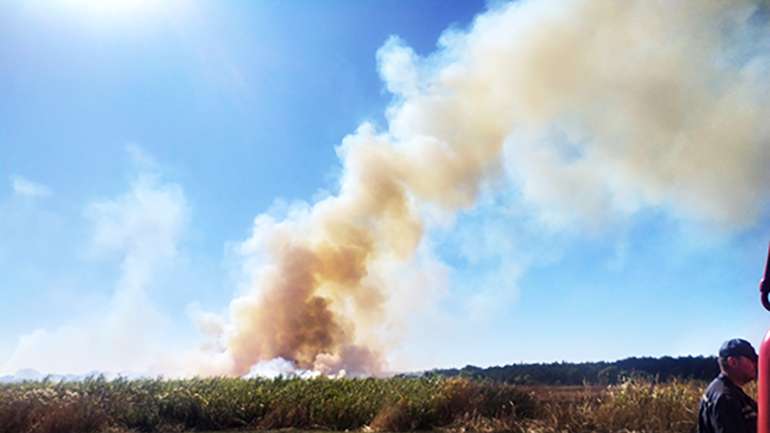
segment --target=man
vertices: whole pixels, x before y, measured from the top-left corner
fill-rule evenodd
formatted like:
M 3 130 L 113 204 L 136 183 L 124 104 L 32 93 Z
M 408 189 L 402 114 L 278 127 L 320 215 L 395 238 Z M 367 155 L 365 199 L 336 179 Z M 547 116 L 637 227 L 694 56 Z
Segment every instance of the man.
M 726 342 L 720 347 L 718 361 L 721 372 L 717 378 L 713 380 L 707 388 L 700 402 L 698 422 L 698 433 L 757 433 L 757 403 L 743 391 L 741 387 L 755 379 L 757 375 L 757 353 L 748 341 L 741 339 L 733 339 Z

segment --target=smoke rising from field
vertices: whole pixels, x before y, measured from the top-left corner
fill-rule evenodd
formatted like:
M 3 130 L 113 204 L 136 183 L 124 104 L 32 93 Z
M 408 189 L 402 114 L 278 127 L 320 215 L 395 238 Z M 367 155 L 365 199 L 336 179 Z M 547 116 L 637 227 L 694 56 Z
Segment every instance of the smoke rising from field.
M 553 0 L 512 2 L 479 15 L 467 31 L 450 30 L 443 35 L 436 53 L 422 58 L 397 38 L 391 38 L 376 54 L 386 88 L 394 95 L 384 131 L 366 123 L 344 139 L 338 151 L 343 169 L 338 193 L 292 213 L 280 221 L 264 214 L 256 219 L 253 235 L 242 247 L 251 257 L 252 286 L 232 302 L 223 341 L 226 361 L 219 366 L 231 374 L 245 374 L 258 362 L 282 357 L 300 368 L 332 373 L 377 374 L 383 370 L 390 332 L 403 317 L 403 309 L 424 296 L 418 287 L 411 291 L 399 289 L 398 263 L 414 263 L 428 223 L 422 212 L 426 206 L 451 214 L 473 207 L 483 186 L 507 172 L 525 200 L 545 222 L 597 225 L 613 216 L 628 216 L 646 208 L 664 209 L 675 217 L 730 229 L 747 228 L 765 214 L 770 197 L 770 116 L 767 75 L 769 62 L 765 23 L 757 19 L 755 2 L 728 0 Z

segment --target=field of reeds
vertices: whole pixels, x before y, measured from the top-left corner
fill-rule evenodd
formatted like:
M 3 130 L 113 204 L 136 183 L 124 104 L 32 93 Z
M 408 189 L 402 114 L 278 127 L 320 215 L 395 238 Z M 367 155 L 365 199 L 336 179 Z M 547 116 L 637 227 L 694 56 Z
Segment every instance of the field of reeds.
M 571 432 L 694 432 L 698 401 L 706 383 L 696 381 L 659 383 L 641 380 L 630 380 L 608 387 L 524 387 L 460 378 L 435 378 L 347 379 L 242 379 L 220 378 L 177 380 L 108 380 L 97 378 L 68 383 L 36 382 L 0 385 L 0 431 L 7 433 L 163 432 L 294 429 L 340 431 L 397 431 L 438 430 L 446 432 L 501 431 L 542 433 Z

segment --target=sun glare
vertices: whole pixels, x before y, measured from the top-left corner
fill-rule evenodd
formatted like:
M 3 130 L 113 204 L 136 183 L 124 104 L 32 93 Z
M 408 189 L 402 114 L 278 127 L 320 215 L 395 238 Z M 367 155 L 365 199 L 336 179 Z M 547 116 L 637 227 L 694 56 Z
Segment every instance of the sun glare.
M 153 3 L 159 3 L 155 0 L 61 0 L 65 6 L 85 12 L 103 15 L 133 13 L 139 13 L 153 6 Z
M 169 9 L 170 6 L 178 3 L 177 1 L 151 0 L 59 0 L 59 5 L 69 13 L 83 19 L 88 21 L 92 24 L 103 24 L 110 25 L 131 22 L 156 17 L 162 12 Z

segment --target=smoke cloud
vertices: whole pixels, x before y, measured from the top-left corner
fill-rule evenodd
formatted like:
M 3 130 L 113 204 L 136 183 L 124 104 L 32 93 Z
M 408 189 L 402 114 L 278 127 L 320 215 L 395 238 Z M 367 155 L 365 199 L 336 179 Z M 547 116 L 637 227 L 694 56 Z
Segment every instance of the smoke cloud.
M 745 0 L 635 0 L 519 1 L 497 7 L 477 17 L 469 30 L 445 32 L 434 54 L 422 58 L 396 37 L 389 39 L 377 54 L 380 73 L 393 98 L 384 131 L 364 123 L 337 148 L 343 169 L 338 193 L 278 219 L 265 215 L 257 217 L 252 237 L 241 246 L 249 261 L 250 286 L 230 305 L 230 315 L 221 337 L 225 347 L 216 366 L 225 373 L 244 375 L 256 364 L 281 357 L 299 368 L 327 373 L 377 374 L 383 371 L 391 334 L 407 312 L 429 295 L 432 271 L 430 254 L 420 254 L 431 219 L 424 218 L 428 207 L 449 215 L 473 207 L 482 189 L 507 173 L 525 200 L 545 222 L 599 227 L 611 218 L 629 216 L 644 209 L 663 209 L 674 217 L 736 231 L 751 226 L 766 213 L 770 195 L 770 166 L 768 84 L 767 24 L 757 17 L 758 4 Z M 413 268 L 428 285 L 405 291 L 398 277 L 401 269 Z
M 15 195 L 30 198 L 42 198 L 50 196 L 52 193 L 50 189 L 46 186 L 28 179 L 21 176 L 12 176 L 11 178 L 12 188 Z
M 129 190 L 118 196 L 90 203 L 83 212 L 90 225 L 89 255 L 98 260 L 118 260 L 120 271 L 107 301 L 92 313 L 53 328 L 40 328 L 21 336 L 10 358 L 0 365 L 0 370 L 10 372 L 31 368 L 47 374 L 59 373 L 120 372 L 141 372 L 149 374 L 158 367 L 159 360 L 168 350 L 169 345 L 160 338 L 169 329 L 169 320 L 151 301 L 155 281 L 165 266 L 174 261 L 178 254 L 178 246 L 188 220 L 188 208 L 184 192 L 178 184 L 164 182 L 155 174 L 141 173 L 134 181 Z M 81 297 L 71 302 L 84 302 Z

